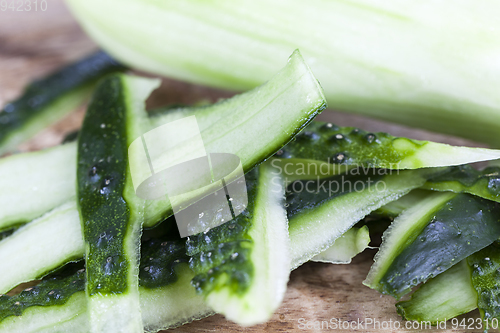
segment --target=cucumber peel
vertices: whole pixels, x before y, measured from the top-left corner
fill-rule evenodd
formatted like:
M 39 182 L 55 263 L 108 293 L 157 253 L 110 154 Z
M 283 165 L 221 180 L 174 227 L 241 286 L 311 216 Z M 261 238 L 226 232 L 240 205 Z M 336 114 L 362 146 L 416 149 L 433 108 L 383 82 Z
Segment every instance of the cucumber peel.
M 332 246 L 336 239 L 340 237 L 355 224 L 371 212 L 392 201 L 396 200 L 413 189 L 423 185 L 430 172 L 437 172 L 424 169 L 401 171 L 397 174 L 389 174 L 383 175 L 387 172 L 381 169 L 382 175 L 378 174 L 379 170 L 371 170 L 368 175 L 356 174 L 339 175 L 331 178 L 318 180 L 298 181 L 289 185 L 292 189 L 295 187 L 304 189 L 296 193 L 291 192 L 287 195 L 290 241 L 291 239 L 292 267 L 295 268 Z M 329 184 L 351 184 L 348 189 L 340 188 L 344 186 L 335 187 L 335 191 L 330 192 Z M 367 190 L 357 191 L 355 186 L 362 186 Z M 376 184 L 381 182 L 385 187 L 376 188 Z M 311 239 L 310 234 L 316 235 Z M 303 187 L 295 185 L 300 183 Z M 370 183 L 373 187 L 369 190 Z
M 437 191 L 451 191 L 457 193 L 468 193 L 493 201 L 500 202 L 500 167 L 488 167 L 480 171 L 475 169 L 469 165 L 462 165 L 460 166 L 453 167 L 447 172 L 430 178 L 422 188 Z
M 78 140 L 77 188 L 80 217 L 86 246 L 86 292 L 89 311 L 91 332 L 143 332 L 138 289 L 139 243 L 144 217 L 144 200 L 135 195 L 128 165 L 128 147 L 146 128 L 147 115 L 145 111 L 145 100 L 159 84 L 159 80 L 155 80 L 121 75 L 112 75 L 99 82 L 87 111 Z
M 400 215 L 404 211 L 410 208 L 421 201 L 432 193 L 431 191 L 421 189 L 422 187 L 413 190 L 409 193 L 403 196 L 397 200 L 391 202 L 383 206 L 374 212 L 375 215 L 386 217 L 393 219 Z
M 410 291 L 412 287 L 442 273 L 451 267 L 475 252 L 489 245 L 500 236 L 500 206 L 496 203 L 480 198 L 465 194 L 443 193 L 435 192 L 400 215 L 383 235 L 383 242 L 367 277 L 363 283 L 367 286 L 380 292 L 399 298 Z
M 77 62 L 69 65 L 29 85 L 18 99 L 5 105 L 0 115 L 0 155 L 14 150 L 19 143 L 21 143 L 70 112 L 87 99 L 98 79 L 110 73 L 125 70 L 124 66 L 118 63 L 104 52 L 100 51 Z
M 471 273 L 471 269 L 468 267 L 467 260 L 463 260 L 458 264 L 453 266 L 445 272 L 431 279 L 421 286 L 411 296 L 410 300 L 398 302 L 396 305 L 397 311 L 405 320 L 420 321 L 428 321 L 433 324 L 450 319 L 462 314 L 468 313 L 476 308 L 478 297 L 476 292 L 472 286 Z
M 81 259 L 85 250 L 76 202 L 71 201 L 66 203 L 37 219 L 21 227 L 11 235 L 0 241 L 0 270 L 2 274 L 0 280 L 0 294 L 5 293 L 21 283 L 28 282 L 42 277 L 68 262 Z
M 184 242 L 159 238 L 143 242 L 142 246 L 141 269 L 139 276 L 140 304 L 145 332 L 153 332 L 178 326 L 196 319 L 200 319 L 214 312 L 204 304 L 202 297 L 198 296 L 190 284 L 193 274 L 187 264 Z M 88 310 L 85 292 L 85 273 L 79 264 L 73 264 L 43 279 L 37 286 L 28 288 L 19 294 L 11 297 L 7 296 L 0 296 L 0 329 L 4 332 L 48 333 L 53 332 L 64 332 L 87 333 L 90 329 L 87 314 Z
M 225 224 L 211 229 L 207 232 L 188 238 L 188 252 L 191 256 L 190 264 L 196 275 L 192 282 L 200 294 L 204 295 L 208 305 L 216 311 L 225 315 L 228 319 L 245 326 L 266 322 L 281 303 L 285 293 L 290 270 L 289 244 L 286 211 L 284 207 L 284 183 L 280 176 L 274 174 L 275 171 L 269 163 L 265 163 L 247 175 L 247 184 L 249 204 L 244 212 Z
M 500 151 L 490 149 L 461 147 L 427 141 L 414 140 L 402 137 L 395 137 L 383 132 L 373 133 L 352 127 L 340 127 L 330 123 L 314 122 L 297 136 L 295 140 L 281 150 L 276 156 L 286 159 L 279 164 L 290 163 L 294 162 L 300 164 L 294 168 L 288 165 L 287 169 L 294 170 L 298 176 L 325 175 L 338 174 L 355 167 L 398 169 L 415 169 L 420 168 L 450 166 L 497 159 L 500 155 Z
M 14 226 L 26 223 L 63 204 L 71 197 L 75 196 L 76 172 L 76 144 L 65 144 L 59 146 L 40 151 L 18 154 L 0 159 L 0 174 L 11 176 L 0 179 L 0 201 L 5 203 L 0 211 L 0 230 L 8 229 Z M 34 171 L 33 165 L 38 166 Z M 68 167 L 60 167 L 69 164 Z M 34 200 L 26 200 L 30 197 Z
M 321 87 L 302 58 L 300 53 L 297 49 L 289 58 L 287 65 L 270 80 L 257 88 L 212 105 L 194 108 L 172 110 L 164 115 L 151 118 L 151 128 L 188 116 L 195 115 L 207 154 L 212 153 L 231 153 L 237 155 L 240 159 L 244 172 L 248 172 L 260 163 L 273 155 L 291 140 L 325 108 L 326 104 Z M 166 218 L 172 214 L 169 200 L 147 201 L 146 214 L 146 225 L 150 226 L 158 221 Z
M 487 328 L 493 324 L 493 319 L 500 320 L 500 292 L 498 288 L 500 263 L 500 245 L 497 241 L 467 258 L 467 263 L 471 271 L 472 278 L 471 285 L 477 294 L 477 305 L 483 319 L 483 325 Z
M 352 258 L 369 247 L 370 239 L 369 228 L 366 226 L 359 228 L 354 227 L 350 229 L 335 241 L 333 245 L 326 250 L 315 256 L 310 260 L 312 261 L 339 264 L 349 264 L 352 260 Z

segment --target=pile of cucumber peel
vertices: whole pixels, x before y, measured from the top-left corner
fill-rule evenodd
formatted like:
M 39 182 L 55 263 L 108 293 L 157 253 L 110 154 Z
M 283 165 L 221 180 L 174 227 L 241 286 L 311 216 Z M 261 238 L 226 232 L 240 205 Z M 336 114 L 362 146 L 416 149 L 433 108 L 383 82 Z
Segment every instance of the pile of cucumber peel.
M 499 150 L 462 147 L 398 137 L 313 120 L 327 105 L 320 85 L 298 51 L 293 53 L 285 67 L 261 86 L 209 106 L 167 107 L 147 112 L 144 102 L 160 81 L 123 73 L 124 67 L 111 60 L 101 66 L 93 66 L 94 73 L 73 71 L 75 86 L 71 89 L 56 89 L 67 85 L 65 76 L 53 75 L 49 91 L 38 88 L 41 102 L 27 112 L 11 105 L 29 105 L 30 93 L 5 108 L 18 121 L 6 122 L 0 140 L 0 152 L 12 151 L 13 143 L 34 134 L 31 123 L 51 124 L 57 116 L 51 111 L 69 94 L 93 91 L 83 124 L 76 138 L 42 151 L 14 154 L 0 159 L 0 312 L 0 332 L 153 332 L 178 326 L 217 313 L 245 327 L 268 321 L 282 302 L 291 270 L 309 261 L 346 265 L 356 255 L 369 247 L 372 231 L 384 230 L 381 244 L 364 284 L 398 300 L 397 311 L 404 319 L 437 322 L 480 308 L 481 317 L 490 323 L 500 317 L 500 241 L 500 167 L 476 170 L 468 164 L 499 159 Z M 229 221 L 221 221 L 220 207 L 198 202 L 207 210 L 192 219 L 219 225 L 181 239 L 169 197 L 153 200 L 141 198 L 135 193 L 130 167 L 129 145 L 143 134 L 159 126 L 195 115 L 207 153 L 225 153 L 238 155 L 245 175 L 248 202 L 243 212 Z M 183 146 L 172 154 L 189 154 L 189 146 Z M 161 157 L 167 164 L 172 157 L 168 153 Z M 21 285 L 26 287 L 16 294 L 11 291 Z

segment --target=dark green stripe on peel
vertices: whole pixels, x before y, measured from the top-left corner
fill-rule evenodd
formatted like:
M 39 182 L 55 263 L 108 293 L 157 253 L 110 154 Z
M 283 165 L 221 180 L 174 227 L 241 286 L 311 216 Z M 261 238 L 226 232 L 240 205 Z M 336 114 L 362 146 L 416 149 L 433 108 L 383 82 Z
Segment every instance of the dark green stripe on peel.
M 491 245 L 467 258 L 467 262 L 471 268 L 472 272 L 472 284 L 478 295 L 478 301 L 477 305 L 484 320 L 486 320 L 491 324 L 494 318 L 500 319 L 500 243 L 497 241 Z
M 127 170 L 127 155 L 126 110 L 123 81 L 119 75 L 111 75 L 99 83 L 89 106 L 78 140 L 78 170 L 77 175 L 79 204 L 83 225 L 84 237 L 89 247 L 88 255 L 86 259 L 89 279 L 88 284 L 89 294 L 124 293 L 127 288 L 127 281 L 128 263 L 124 255 L 125 245 L 124 241 L 128 226 L 128 222 L 131 214 L 123 195 Z
M 178 278 L 175 271 L 177 265 L 188 262 L 189 258 L 186 254 L 186 249 L 184 241 L 172 241 L 161 239 L 152 239 L 142 243 L 141 260 L 140 264 L 139 279 L 140 286 L 151 289 L 157 288 L 175 283 Z
M 85 275 L 83 267 L 83 260 L 75 264 L 68 264 L 56 272 L 46 277 L 36 286 L 28 288 L 23 291 L 19 294 L 11 297 L 6 295 L 0 296 L 0 322 L 4 319 L 10 316 L 20 316 L 27 309 L 34 306 L 52 306 L 65 304 L 74 294 L 85 290 Z M 164 237 L 159 239 L 153 239 L 142 242 L 141 261 L 140 265 L 141 269 L 139 275 L 139 285 L 143 288 L 154 289 L 170 285 L 178 281 L 178 276 L 176 270 L 178 265 L 187 263 L 188 259 L 185 253 L 185 246 L 184 241 L 180 240 L 172 241 Z
M 66 303 L 72 295 L 79 291 L 83 291 L 85 287 L 85 274 L 83 268 L 75 272 L 76 265 L 72 264 L 62 268 L 58 273 L 45 278 L 39 285 L 27 288 L 17 295 L 10 297 L 6 295 L 0 296 L 0 322 L 4 319 L 10 316 L 21 316 L 24 311 L 29 308 L 35 306 L 49 306 L 62 305 Z
M 406 247 L 392 263 L 384 276 L 380 281 L 377 289 L 382 292 L 398 298 L 410 291 L 411 288 L 441 273 L 477 251 L 489 245 L 500 237 L 500 205 L 494 202 L 466 194 L 459 194 L 447 203 L 439 210 L 420 234 L 416 237 L 415 241 Z
M 382 132 L 376 133 L 366 132 L 360 129 L 351 127 L 339 127 L 330 123 L 316 122 L 312 122 L 291 142 L 280 151 L 276 156 L 282 158 L 296 158 L 316 160 L 328 162 L 333 164 L 350 165 L 361 165 L 375 167 L 390 167 L 391 164 L 395 165 L 403 159 L 413 154 L 413 150 L 403 150 L 394 148 L 393 143 L 396 140 L 406 140 L 413 147 L 417 148 L 426 143 L 424 143 L 404 138 L 398 138 Z
M 14 233 L 18 228 L 19 230 L 20 225 L 18 226 L 11 227 L 8 229 L 0 231 L 0 241 L 8 237 Z
M 436 190 L 451 190 L 455 192 L 464 192 L 476 195 L 494 201 L 500 202 L 500 167 L 488 167 L 483 170 L 479 171 L 468 165 L 450 167 L 449 171 L 429 179 L 424 188 Z
M 290 223 L 294 223 L 292 219 L 294 216 L 313 209 L 322 205 L 326 202 L 346 194 L 357 191 L 370 190 L 375 191 L 375 184 L 386 175 L 391 174 L 392 171 L 384 169 L 369 169 L 357 168 L 350 170 L 345 174 L 317 180 L 301 180 L 291 183 L 287 188 L 286 194 L 287 213 Z
M 0 142 L 3 142 L 12 132 L 21 127 L 32 118 L 41 112 L 48 106 L 67 93 L 91 83 L 108 73 L 115 72 L 126 68 L 117 62 L 104 52 L 100 51 L 90 56 L 63 68 L 42 79 L 36 81 L 29 85 L 18 99 L 4 106 L 3 110 L 0 114 Z
M 206 295 L 212 291 L 222 288 L 230 288 L 232 293 L 241 294 L 248 290 L 254 273 L 254 268 L 249 259 L 253 245 L 253 241 L 247 233 L 252 225 L 253 214 L 257 193 L 257 184 L 258 170 L 254 169 L 246 175 L 246 179 L 248 199 L 248 206 L 242 213 L 230 221 L 211 229 L 207 232 L 188 237 L 186 244 L 188 253 L 190 257 L 190 266 L 196 274 L 192 282 L 198 293 Z

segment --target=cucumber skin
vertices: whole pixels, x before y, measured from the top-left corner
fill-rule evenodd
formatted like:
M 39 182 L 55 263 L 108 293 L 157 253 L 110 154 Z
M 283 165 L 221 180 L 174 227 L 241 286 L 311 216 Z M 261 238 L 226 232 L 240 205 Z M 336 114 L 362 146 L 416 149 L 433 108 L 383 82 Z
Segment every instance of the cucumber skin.
M 247 235 L 251 227 L 257 191 L 258 174 L 256 168 L 245 175 L 247 185 L 248 205 L 242 213 L 230 221 L 211 229 L 206 233 L 202 233 L 189 237 L 186 243 L 187 252 L 190 257 L 190 266 L 196 275 L 192 282 L 198 293 L 206 295 L 223 287 L 229 288 L 233 294 L 242 295 L 247 291 L 253 278 L 254 268 L 249 259 L 253 240 Z M 229 282 L 221 281 L 224 275 L 228 276 Z
M 468 193 L 490 200 L 495 201 L 500 203 L 500 167 L 491 166 L 479 171 L 468 165 L 463 165 L 461 166 L 451 167 L 449 171 L 435 177 L 431 177 L 422 188 L 437 191 L 452 191 L 456 193 Z
M 355 256 L 367 249 L 371 240 L 368 227 L 369 226 L 365 225 L 359 228 L 354 226 L 340 237 L 335 240 L 334 244 L 324 251 L 312 258 L 311 261 L 338 264 L 349 264 Z
M 287 201 L 287 215 L 290 220 L 293 220 L 295 216 L 299 216 L 313 210 L 329 201 L 341 196 L 354 192 L 356 187 L 352 184 L 362 184 L 364 188 L 372 185 L 383 179 L 385 171 L 381 174 L 375 169 L 370 169 L 365 173 L 361 170 L 358 174 L 351 169 L 349 173 L 341 175 L 337 175 L 326 179 L 322 179 L 314 181 L 308 180 L 299 180 L 292 183 L 288 186 Z M 336 192 L 331 193 L 329 190 L 329 184 L 350 184 L 349 188 L 345 192 L 343 187 L 340 191 L 340 185 Z M 313 188 L 317 191 L 303 190 L 308 188 L 308 184 L 314 184 Z M 294 189 L 298 187 L 302 190 L 296 193 Z M 301 184 L 299 187 L 297 184 Z
M 466 261 L 462 261 L 458 264 L 453 266 L 445 272 L 429 280 L 413 293 L 410 300 L 402 301 L 396 304 L 397 311 L 405 320 L 420 321 L 429 321 L 433 324 L 451 319 L 457 316 L 474 310 L 477 306 L 477 295 L 472 286 L 471 276 L 471 272 Z
M 139 279 L 141 298 L 141 308 L 143 312 L 145 331 L 152 332 L 178 326 L 191 321 L 205 317 L 213 313 L 202 301 L 201 297 L 196 296 L 189 282 L 193 275 L 188 267 L 184 241 L 171 239 L 168 235 L 142 242 L 141 270 L 139 274 Z M 87 310 L 85 295 L 85 275 L 83 267 L 83 260 L 78 263 L 71 264 L 44 278 L 39 285 L 27 289 L 17 295 L 11 297 L 6 295 L 0 296 L 0 330 L 7 332 L 18 332 L 22 331 L 37 332 L 67 332 L 67 331 L 87 333 L 89 329 L 85 314 Z M 39 320 L 44 319 L 45 313 L 63 316 L 56 320 L 51 320 L 42 328 Z M 159 312 L 155 309 L 162 306 L 173 307 L 170 312 L 177 312 L 171 314 Z
M 322 161 L 339 165 L 347 165 L 386 168 L 395 169 L 402 160 L 412 155 L 413 151 L 410 147 L 415 150 L 425 145 L 426 141 L 420 141 L 403 138 L 394 137 L 387 133 L 380 132 L 376 133 L 367 132 L 361 129 L 352 127 L 340 127 L 332 123 L 314 122 L 298 135 L 294 141 L 282 149 L 277 156 L 283 158 L 297 158 Z M 393 144 L 393 140 L 405 140 L 408 144 L 409 149 L 397 149 Z
M 84 266 L 82 259 L 78 263 L 68 264 L 57 271 L 43 278 L 41 283 L 36 286 L 27 288 L 19 294 L 12 296 L 2 295 L 0 298 L 0 322 L 10 316 L 20 316 L 27 308 L 35 306 L 56 306 L 65 304 L 73 294 L 84 291 L 86 278 Z M 152 290 L 174 284 L 178 279 L 178 275 L 176 272 L 177 266 L 188 262 L 189 258 L 185 253 L 185 248 L 183 240 L 169 240 L 169 236 L 162 239 L 153 239 L 143 242 L 139 278 L 141 287 Z
M 500 297 L 500 291 L 498 287 L 500 280 L 500 243 L 497 241 L 489 246 L 467 258 L 467 262 L 471 270 L 472 281 L 472 285 L 478 296 L 477 306 L 484 321 L 484 325 L 489 324 L 491 325 L 493 319 L 500 320 L 500 307 L 499 303 Z
M 100 51 L 65 67 L 39 80 L 35 81 L 29 85 L 18 99 L 4 106 L 3 110 L 0 114 L 0 155 L 5 152 L 12 150 L 14 144 L 18 143 L 23 140 L 16 139 L 15 142 L 9 143 L 9 139 L 18 131 L 29 122 L 36 122 L 39 117 L 43 117 L 43 113 L 55 103 L 64 96 L 72 93 L 79 89 L 87 89 L 92 85 L 100 78 L 107 74 L 118 71 L 123 71 L 126 67 L 116 61 L 104 52 Z
M 27 288 L 17 295 L 10 297 L 5 295 L 0 298 L 0 322 L 11 316 L 21 316 L 26 309 L 35 306 L 59 306 L 64 305 L 73 294 L 85 290 L 85 274 L 83 269 L 73 272 L 70 267 L 75 267 L 70 264 L 64 267 L 56 274 L 47 276 L 39 285 Z
M 207 304 L 216 311 L 222 314 L 228 319 L 242 326 L 250 326 L 268 321 L 283 300 L 290 272 L 289 242 L 285 204 L 285 194 L 284 180 L 267 161 L 246 175 L 246 182 L 248 197 L 248 204 L 244 211 L 230 221 L 190 238 L 188 244 L 191 266 L 196 275 L 192 282 L 198 293 L 204 296 Z M 240 206 L 239 199 L 236 195 L 231 202 L 236 207 Z M 215 211 L 219 207 L 210 207 Z
M 442 172 L 426 169 L 401 171 L 394 174 L 382 169 L 368 170 L 375 173 L 370 180 L 367 176 L 363 183 L 373 181 L 377 179 L 385 184 L 383 189 L 377 190 L 376 186 L 359 193 L 355 190 L 355 183 L 364 177 L 352 174 L 335 176 L 331 179 L 326 179 L 326 181 L 338 180 L 342 181 L 350 179 L 355 180 L 354 184 L 350 183 L 355 191 L 344 191 L 336 192 L 332 195 L 325 193 L 326 198 L 318 205 L 308 200 L 303 200 L 311 193 L 305 193 L 307 189 L 292 200 L 297 201 L 297 205 L 290 203 L 288 208 L 289 218 L 289 232 L 291 244 L 292 260 L 292 267 L 295 268 L 310 260 L 316 255 L 328 249 L 335 241 L 339 237 L 367 215 L 373 211 L 390 202 L 396 200 L 410 191 L 424 184 L 428 176 L 434 172 Z M 387 173 L 383 178 L 378 178 L 377 170 Z M 312 233 L 316 235 L 313 239 L 307 237 Z M 330 189 L 327 185 L 325 191 Z M 313 186 L 314 191 L 317 188 Z
M 127 277 L 130 264 L 124 254 L 125 238 L 128 232 L 131 215 L 130 209 L 123 195 L 125 188 L 125 176 L 127 172 L 127 152 L 126 109 L 123 83 L 120 76 L 111 76 L 100 83 L 95 92 L 91 103 L 88 108 L 86 116 L 79 135 L 77 165 L 78 202 L 84 238 L 87 244 L 87 286 L 89 295 L 100 294 L 123 293 L 127 291 Z
M 410 291 L 411 287 L 415 286 L 443 272 L 475 252 L 491 244 L 500 236 L 500 204 L 466 194 L 459 194 L 446 203 L 443 208 L 436 212 L 427 225 L 411 244 L 407 245 L 393 261 L 382 278 L 378 283 L 376 289 L 383 293 L 399 298 Z

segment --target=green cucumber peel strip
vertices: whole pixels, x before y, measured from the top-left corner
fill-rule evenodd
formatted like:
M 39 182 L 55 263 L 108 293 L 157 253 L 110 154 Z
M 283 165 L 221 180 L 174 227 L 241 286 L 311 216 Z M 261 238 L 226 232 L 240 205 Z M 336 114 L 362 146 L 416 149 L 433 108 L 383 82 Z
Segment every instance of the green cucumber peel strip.
M 373 133 L 352 127 L 340 127 L 330 123 L 314 122 L 306 128 L 290 143 L 276 154 L 284 159 L 275 165 L 291 179 L 310 179 L 340 174 L 357 167 L 395 169 L 399 170 L 458 165 L 496 159 L 500 155 L 500 151 L 480 148 L 461 147 L 427 141 L 414 140 L 402 137 L 395 137 L 383 132 Z
M 240 157 L 245 173 L 272 155 L 287 143 L 320 112 L 327 106 L 320 86 L 298 52 L 294 52 L 285 67 L 267 83 L 253 90 L 209 106 L 171 110 L 165 114 L 150 117 L 150 130 L 168 122 L 195 114 L 207 152 L 232 153 Z M 75 193 L 76 143 L 68 143 L 63 145 L 39 152 L 21 154 L 0 160 L 0 173 L 12 175 L 0 181 L 0 199 L 8 204 L 6 210 L 0 211 L 0 231 L 20 222 L 27 222 L 64 203 Z M 145 227 L 151 227 L 172 214 L 169 201 L 165 200 L 147 201 Z M 26 200 L 34 202 L 26 209 Z M 240 135 L 243 128 L 246 134 Z M 32 165 L 38 165 L 34 171 Z
M 411 288 L 443 272 L 475 252 L 489 245 L 500 236 L 500 206 L 494 202 L 466 194 L 458 194 L 447 192 L 435 192 L 398 216 L 384 234 L 382 244 L 364 284 L 383 293 L 399 298 L 409 292 Z
M 431 191 L 419 189 L 414 190 L 395 201 L 389 203 L 376 210 L 374 213 L 375 216 L 380 216 L 389 218 L 393 219 L 400 215 L 404 211 L 410 208 L 425 198 L 430 195 Z
M 0 180 L 0 200 L 3 204 L 0 213 L 0 230 L 9 229 L 14 226 L 23 224 L 39 217 L 53 209 L 65 203 L 70 198 L 75 196 L 76 172 L 76 144 L 72 143 L 59 146 L 40 151 L 18 154 L 5 158 L 0 159 L 0 175 L 11 175 Z M 36 166 L 35 171 L 32 166 Z
M 366 225 L 360 228 L 354 227 L 345 232 L 342 236 L 335 240 L 334 244 L 326 250 L 315 256 L 310 260 L 312 261 L 337 264 L 347 264 L 351 263 L 353 257 L 362 252 L 369 247 L 370 237 L 368 226 Z
M 148 79 L 123 75 L 113 75 L 105 78 L 97 86 L 88 109 L 78 138 L 77 173 L 77 183 L 78 205 L 85 243 L 86 255 L 86 293 L 88 300 L 91 332 L 143 332 L 138 289 L 139 243 L 144 217 L 144 200 L 136 196 L 132 183 L 128 161 L 128 146 L 146 130 L 147 116 L 145 109 L 145 101 L 151 92 L 159 86 L 159 80 Z
M 500 243 L 497 241 L 482 250 L 475 253 L 467 258 L 467 263 L 470 267 L 472 278 L 471 285 L 477 293 L 477 304 L 483 320 L 483 326 L 486 330 L 491 327 L 494 322 L 500 320 L 500 292 L 498 287 L 500 279 L 499 273 L 500 265 Z
M 290 271 L 288 224 L 285 207 L 284 184 L 283 180 L 267 161 L 246 176 L 249 203 L 245 211 L 230 221 L 201 234 L 189 237 L 187 244 L 188 253 L 191 257 L 190 264 L 196 275 L 192 282 L 198 292 L 204 296 L 208 305 L 217 312 L 225 315 L 228 319 L 245 326 L 266 322 L 280 305 L 285 293 Z
M 260 163 L 273 155 L 291 140 L 319 114 L 327 106 L 321 88 L 297 49 L 290 57 L 286 66 L 269 81 L 258 88 L 212 105 L 200 107 L 173 110 L 165 115 L 151 118 L 151 128 L 188 116 L 195 115 L 207 153 L 233 153 L 240 158 L 244 172 L 248 172 Z M 147 201 L 146 214 L 146 226 L 164 219 L 172 214 L 169 200 Z
M 191 321 L 205 317 L 214 312 L 204 304 L 202 297 L 198 296 L 190 284 L 193 274 L 187 264 L 188 258 L 185 254 L 185 247 L 183 241 L 164 240 L 160 238 L 144 241 L 142 245 L 141 268 L 139 279 L 140 303 L 145 332 L 153 332 L 178 326 Z M 4 332 L 24 332 L 28 333 L 55 332 L 78 332 L 87 333 L 90 329 L 87 317 L 88 308 L 85 293 L 85 274 L 83 269 L 76 271 L 74 267 L 66 267 L 50 276 L 46 276 L 38 286 L 28 288 L 19 294 L 11 297 L 5 295 L 0 297 L 0 329 Z
M 426 184 L 421 188 L 436 191 L 451 191 L 457 193 L 468 193 L 490 200 L 495 201 L 500 203 L 500 167 L 495 167 L 491 166 L 479 171 L 468 165 L 463 165 L 461 166 L 451 167 L 449 171 L 435 177 L 430 178 Z
M 466 260 L 464 260 L 450 268 L 445 272 L 429 280 L 418 289 L 411 295 L 411 299 L 396 303 L 397 312 L 406 320 L 417 321 L 421 322 L 425 321 L 434 324 L 445 321 L 474 310 L 477 306 L 478 297 L 476 292 L 472 286 L 471 271 Z
M 230 89 L 246 90 L 263 82 L 280 67 L 279 59 L 297 47 L 301 50 L 324 88 L 327 99 L 334 109 L 357 113 L 407 125 L 467 138 L 500 147 L 500 96 L 498 92 L 500 70 L 497 63 L 499 32 L 489 27 L 496 26 L 500 5 L 495 1 L 488 0 L 480 8 L 475 0 L 466 0 L 456 4 L 427 0 L 410 3 L 374 1 L 353 2 L 317 0 L 310 2 L 292 0 L 285 3 L 277 0 L 245 0 L 234 2 L 223 0 L 207 3 L 203 1 L 180 2 L 175 0 L 157 1 L 150 0 L 110 1 L 103 4 L 98 0 L 81 1 L 72 0 L 67 3 L 83 27 L 96 42 L 120 60 L 136 68 L 196 83 Z
M 100 51 L 74 63 L 66 66 L 51 74 L 30 84 L 18 99 L 5 105 L 0 114 L 0 155 L 15 150 L 16 146 L 34 135 L 44 128 L 57 121 L 81 104 L 87 99 L 98 79 L 112 72 L 122 71 L 126 68 L 117 62 L 104 52 Z
M 85 251 L 79 216 L 75 201 L 73 200 L 49 212 L 37 219 L 21 227 L 11 235 L 0 241 L 0 271 L 2 272 L 0 280 L 0 294 L 7 292 L 19 284 L 40 278 L 68 262 L 81 259 Z
M 287 200 L 288 208 L 289 228 L 292 256 L 292 267 L 295 268 L 332 246 L 336 239 L 340 237 L 356 223 L 373 211 L 388 203 L 397 199 L 425 183 L 427 177 L 431 174 L 441 170 L 427 169 L 392 172 L 389 170 L 373 169 L 366 174 L 362 171 L 339 175 L 326 179 L 297 181 L 289 185 Z M 329 187 L 331 183 L 332 192 Z M 306 235 L 316 235 L 311 237 Z

